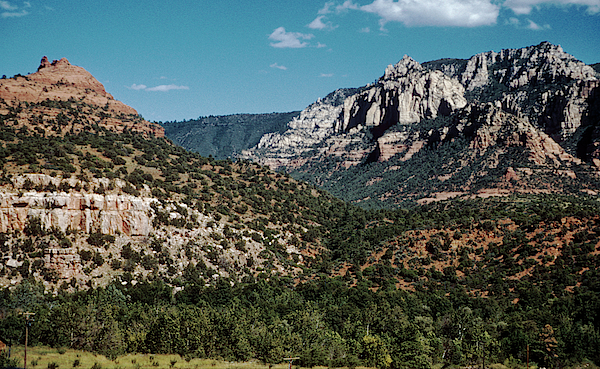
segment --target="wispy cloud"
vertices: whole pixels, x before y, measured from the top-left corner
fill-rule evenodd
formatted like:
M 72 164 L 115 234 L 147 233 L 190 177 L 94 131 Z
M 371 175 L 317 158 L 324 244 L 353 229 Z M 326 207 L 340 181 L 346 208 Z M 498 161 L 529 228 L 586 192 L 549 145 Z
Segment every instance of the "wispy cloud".
M 533 31 L 537 31 L 548 30 L 552 27 L 548 24 L 541 26 L 536 23 L 530 19 L 526 19 L 526 25 L 521 22 L 518 18 L 512 17 L 507 20 L 506 20 L 505 24 L 514 26 L 517 28 L 535 30 Z
M 273 33 L 269 35 L 269 39 L 276 42 L 269 43 L 272 47 L 281 48 L 302 48 L 308 46 L 308 42 L 302 41 L 300 40 L 310 40 L 315 36 L 311 34 L 305 34 L 297 32 L 286 32 L 284 27 L 279 27 L 273 31 Z
M 321 72 L 320 77 L 327 78 L 333 77 L 335 75 L 332 73 L 322 73 Z
M 2 14 L 2 18 L 17 17 L 21 17 L 25 16 L 29 14 L 27 11 L 23 10 L 22 11 L 16 12 L 3 12 Z
M 380 24 L 383 30 L 384 25 L 389 22 L 400 22 L 408 26 L 443 26 L 466 27 L 474 27 L 495 24 L 499 14 L 500 6 L 492 3 L 491 0 L 403 0 L 396 1 L 389 0 L 376 0 L 372 3 L 359 8 L 363 11 L 376 14 L 380 17 Z
M 126 87 L 132 90 L 138 90 L 153 91 L 166 92 L 172 90 L 189 90 L 189 86 L 181 86 L 172 84 L 168 85 L 159 85 L 154 87 L 148 88 L 146 85 L 142 84 L 133 84 L 133 85 Z
M 19 10 L 19 6 L 12 5 L 10 2 L 2 0 L 0 3 L 0 9 L 6 10 L 0 14 L 2 18 L 13 18 L 26 16 L 30 13 L 24 9 Z M 27 8 L 31 7 L 30 2 L 24 2 L 24 7 Z
M 323 30 L 332 30 L 338 27 L 333 25 L 332 22 L 329 21 L 325 23 L 323 20 L 325 17 L 324 15 L 320 15 L 314 20 L 309 24 L 306 26 L 312 29 Z
M 349 10 L 355 10 L 359 9 L 359 5 L 355 4 L 350 0 L 346 0 L 343 4 L 336 6 L 336 12 L 339 13 Z
M 269 66 L 272 68 L 276 68 L 282 70 L 287 70 L 287 67 L 286 67 L 282 65 L 278 65 L 277 63 L 274 63 Z
M 503 4 L 503 6 L 511 9 L 515 14 L 519 15 L 530 14 L 534 7 L 547 6 L 582 6 L 587 7 L 587 13 L 594 14 L 600 12 L 600 0 L 506 0 Z
M 18 7 L 11 4 L 7 1 L 0 1 L 0 8 L 4 10 L 9 10 L 9 11 L 18 9 Z
M 320 42 L 317 42 L 317 43 L 316 47 L 319 48 L 323 48 L 327 47 L 327 45 Z
M 329 14 L 333 12 L 331 9 L 331 8 L 335 6 L 335 3 L 333 2 L 326 2 L 323 8 L 318 11 L 319 16 L 320 15 Z
M 139 85 L 134 83 L 132 86 L 128 86 L 127 88 L 134 90 L 143 90 L 147 88 L 147 86 L 143 84 L 141 84 Z
M 166 92 L 172 90 L 189 90 L 189 86 L 182 86 L 171 84 L 167 85 L 161 85 L 145 89 L 148 91 L 155 91 Z
M 543 30 L 547 30 L 551 29 L 550 25 L 548 24 L 541 26 L 529 19 L 527 19 L 528 23 L 527 27 L 528 29 L 538 31 Z
M 369 27 L 366 27 L 362 28 L 358 31 L 361 33 L 370 33 L 370 31 L 371 31 Z

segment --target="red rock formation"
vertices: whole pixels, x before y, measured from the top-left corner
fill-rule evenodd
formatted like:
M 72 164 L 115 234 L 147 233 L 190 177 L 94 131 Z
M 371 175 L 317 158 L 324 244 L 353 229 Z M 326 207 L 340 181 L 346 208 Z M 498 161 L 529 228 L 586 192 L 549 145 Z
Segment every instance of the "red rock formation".
M 0 80 L 0 98 L 9 106 L 17 106 L 23 102 L 34 103 L 40 103 L 47 100 L 54 101 L 66 101 L 70 100 L 97 107 L 101 107 L 107 115 L 95 123 L 119 132 L 126 128 L 134 131 L 152 134 L 160 137 L 164 136 L 164 129 L 158 125 L 136 118 L 139 116 L 136 110 L 114 99 L 112 95 L 106 92 L 105 87 L 83 68 L 71 65 L 66 58 L 50 62 L 45 55 L 41 61 L 38 71 L 29 75 Z M 24 116 L 22 120 L 27 120 L 28 116 Z M 125 121 L 120 117 L 128 117 Z M 48 115 L 57 115 L 49 113 L 44 112 Z

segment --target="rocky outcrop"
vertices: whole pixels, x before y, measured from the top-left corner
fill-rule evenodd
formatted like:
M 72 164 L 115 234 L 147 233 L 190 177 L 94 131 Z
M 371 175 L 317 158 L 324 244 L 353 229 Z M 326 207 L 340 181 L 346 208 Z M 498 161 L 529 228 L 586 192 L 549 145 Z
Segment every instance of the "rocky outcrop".
M 592 122 L 584 122 L 584 117 L 590 108 L 589 100 L 594 90 L 600 88 L 600 81 L 596 80 L 586 80 L 575 82 L 556 91 L 542 93 L 542 104 L 546 107 L 540 117 L 540 124 L 544 127 L 546 132 L 559 140 L 563 140 L 575 133 L 576 130 L 584 124 Z
M 488 149 L 513 147 L 520 146 L 528 149 L 529 160 L 537 165 L 545 165 L 549 159 L 557 166 L 577 164 L 581 164 L 581 160 L 569 154 L 555 141 L 545 133 L 536 128 L 527 120 L 506 112 L 490 103 L 477 106 L 471 106 L 464 111 L 462 116 L 458 121 L 457 130 L 471 138 L 469 147 L 480 155 Z
M 23 194 L 9 193 L 0 193 L 0 232 L 4 233 L 17 230 L 22 232 L 29 218 L 39 218 L 43 227 L 49 229 L 53 227 L 65 232 L 69 230 L 80 231 L 87 233 L 98 232 L 105 234 L 116 234 L 120 233 L 130 236 L 147 236 L 151 230 L 151 210 L 150 205 L 154 199 L 146 198 L 139 198 L 127 195 L 73 194 L 61 193 L 44 193 L 32 192 Z
M 89 114 L 88 118 L 95 117 L 94 123 L 111 128 L 117 132 L 121 132 L 125 129 L 152 134 L 160 137 L 164 136 L 164 129 L 158 125 L 140 119 L 136 110 L 114 99 L 114 97 L 106 91 L 103 85 L 84 69 L 70 64 L 66 58 L 49 62 L 48 57 L 43 57 L 37 72 L 24 76 L 17 76 L 12 78 L 0 80 L 0 100 L 8 107 L 17 108 L 22 102 L 35 103 L 45 103 L 49 101 L 70 101 L 77 104 L 91 106 L 102 109 L 102 114 L 96 112 Z M 53 117 L 59 114 L 46 107 L 45 111 L 30 111 L 31 115 L 48 115 Z M 24 113 L 19 116 L 19 123 L 26 124 L 30 117 Z M 83 112 L 79 106 L 79 113 Z M 0 105 L 0 111 L 4 107 Z
M 389 204 L 390 199 L 400 202 L 405 198 L 418 199 L 424 190 L 447 192 L 481 191 L 500 188 L 504 191 L 553 191 L 553 185 L 568 192 L 580 187 L 588 191 L 595 191 L 600 163 L 600 123 L 597 111 L 600 83 L 594 69 L 568 54 L 559 46 L 545 42 L 529 47 L 480 53 L 468 59 L 444 59 L 420 64 L 406 56 L 398 63 L 387 67 L 384 74 L 375 84 L 367 86 L 346 97 L 341 105 L 313 104 L 285 132 L 268 135 L 247 157 L 273 167 L 295 171 L 304 178 L 316 177 L 315 184 L 326 186 L 335 194 L 349 200 L 362 201 L 377 198 Z M 357 183 L 363 183 L 378 193 L 365 191 Z M 355 194 L 346 196 L 349 192 L 345 185 L 355 186 Z
M 283 133 L 269 133 L 263 136 L 255 147 L 249 150 L 244 150 L 240 156 L 241 158 L 254 160 L 275 169 L 282 167 L 292 167 L 301 165 L 302 161 L 300 158 L 303 153 L 322 143 L 326 139 L 333 135 L 335 123 L 342 110 L 340 103 L 344 96 L 344 91 L 338 93 L 337 91 L 329 95 L 334 95 L 333 98 L 320 99 L 302 111 L 298 117 L 292 119 L 288 124 L 288 129 Z
M 264 136 L 255 148 L 243 152 L 240 157 L 257 161 L 274 169 L 282 167 L 293 168 L 298 167 L 306 163 L 301 156 L 317 147 L 322 147 L 316 151 L 325 156 L 346 156 L 350 158 L 344 166 L 359 164 L 375 147 L 377 141 L 372 142 L 370 149 L 363 146 L 343 147 L 355 142 L 363 128 L 369 128 L 376 139 L 382 136 L 389 127 L 398 124 L 411 124 L 440 115 L 447 115 L 465 106 L 464 89 L 457 80 L 448 77 L 441 72 L 428 70 L 406 55 L 398 64 L 388 66 L 384 74 L 376 85 L 368 86 L 343 99 L 343 93 L 333 93 L 325 99 L 320 99 L 302 112 L 288 124 L 288 130 L 283 133 L 271 133 Z M 389 152 L 383 142 L 380 147 Z
M 157 200 L 149 197 L 139 197 L 128 195 L 104 194 L 65 192 L 0 192 L 0 232 L 22 231 L 32 218 L 39 218 L 44 229 L 56 228 L 63 232 L 72 231 L 81 231 L 85 233 L 98 232 L 104 234 L 123 234 L 129 236 L 147 236 L 152 230 L 151 219 L 154 213 L 150 205 Z M 60 183 L 60 179 L 40 174 L 34 174 L 14 177 L 13 182 L 15 189 L 21 189 L 26 181 L 36 185 L 54 183 Z M 109 180 L 105 178 L 98 181 L 98 185 Z
M 384 76 L 380 78 L 379 83 L 371 88 L 359 94 L 353 95 L 345 100 L 342 114 L 336 125 L 336 132 L 348 132 L 355 128 L 359 130 L 363 127 L 370 127 L 380 135 L 390 127 L 396 124 L 410 124 L 417 123 L 424 119 L 430 119 L 435 118 L 439 115 L 449 115 L 454 111 L 463 107 L 468 103 L 464 97 L 464 88 L 457 80 L 449 77 L 438 71 L 431 71 L 424 68 L 410 57 L 406 56 L 398 63 L 387 67 Z
M 596 80 L 594 69 L 567 53 L 559 46 L 544 41 L 540 44 L 518 49 L 504 49 L 499 52 L 489 51 L 475 55 L 466 61 L 451 59 L 425 63 L 430 68 L 437 69 L 452 77 L 457 78 L 465 88 L 469 91 L 491 84 L 495 82 L 504 85 L 512 90 L 527 86 L 542 84 L 564 83 L 576 80 Z

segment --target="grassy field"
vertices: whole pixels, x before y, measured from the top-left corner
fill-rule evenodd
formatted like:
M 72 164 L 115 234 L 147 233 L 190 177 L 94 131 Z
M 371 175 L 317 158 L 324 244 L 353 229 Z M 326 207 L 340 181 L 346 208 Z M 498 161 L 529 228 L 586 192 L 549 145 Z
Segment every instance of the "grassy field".
M 208 359 L 192 359 L 188 361 L 178 355 L 131 354 L 111 360 L 107 357 L 89 352 L 67 349 L 60 349 L 38 346 L 40 347 L 27 347 L 27 369 L 156 369 L 202 369 L 206 368 L 217 369 L 287 369 L 289 364 L 276 364 L 271 367 L 258 361 L 242 362 L 231 362 Z M 13 346 L 10 357 L 19 359 L 19 366 L 23 366 L 24 346 Z M 325 367 L 316 367 L 313 369 L 328 369 Z M 300 369 L 296 365 L 293 369 Z

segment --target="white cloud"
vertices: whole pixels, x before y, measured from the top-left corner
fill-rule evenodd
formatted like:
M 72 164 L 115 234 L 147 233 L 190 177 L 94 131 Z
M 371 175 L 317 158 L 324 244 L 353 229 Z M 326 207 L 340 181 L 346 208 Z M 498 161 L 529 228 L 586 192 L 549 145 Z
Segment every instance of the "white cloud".
M 541 26 L 536 23 L 530 19 L 526 19 L 527 23 L 527 25 L 522 25 L 521 21 L 514 17 L 512 17 L 505 21 L 506 26 L 507 25 L 511 25 L 516 27 L 517 28 L 528 29 L 537 31 L 544 30 L 548 30 L 552 27 L 548 24 Z
M 321 77 L 327 78 L 332 77 L 335 75 L 332 73 L 324 74 L 326 73 L 321 73 L 320 76 Z
M 4 12 L 1 14 L 2 18 L 17 17 L 21 17 L 25 16 L 29 14 L 27 11 L 23 10 L 22 11 L 16 12 Z
M 514 17 L 510 17 L 505 23 L 506 24 L 515 26 L 519 26 L 520 24 L 520 20 Z
M 332 12 L 331 8 L 336 4 L 333 2 L 326 2 L 323 8 L 318 11 L 318 14 L 322 15 L 324 14 L 328 14 L 332 13 Z
M 356 10 L 359 9 L 359 5 L 354 3 L 350 0 L 346 0 L 340 5 L 336 5 L 334 1 L 327 2 L 325 3 L 323 8 L 318 11 L 318 15 L 323 15 L 330 14 L 334 12 L 333 9 L 335 9 L 335 12 L 339 14 L 339 13 L 352 9 Z
M 376 14 L 381 17 L 380 24 L 382 27 L 389 22 L 400 22 L 408 26 L 441 26 L 472 27 L 496 24 L 498 18 L 500 6 L 492 3 L 490 0 L 376 0 L 372 3 L 359 8 L 363 11 Z
M 133 90 L 143 90 L 147 88 L 147 86 L 143 84 L 141 84 L 139 85 L 134 83 L 132 86 L 126 87 Z
M 338 27 L 334 25 L 330 22 L 324 23 L 323 21 L 324 15 L 320 15 L 314 20 L 309 24 L 306 26 L 312 29 L 316 29 L 321 30 L 325 29 L 332 30 Z
M 166 92 L 172 90 L 189 90 L 189 86 L 180 86 L 172 84 L 168 85 L 161 85 L 145 89 L 148 91 L 155 91 Z
M 8 1 L 0 1 L 0 8 L 4 10 L 15 10 L 19 8 L 16 6 L 11 5 Z
M 588 13 L 595 14 L 600 12 L 600 0 L 506 0 L 503 5 L 505 7 L 509 7 L 516 15 L 529 14 L 533 8 L 544 5 L 567 6 L 586 6 Z
M 278 63 L 274 63 L 270 65 L 271 68 L 275 68 L 283 70 L 287 70 L 287 67 L 280 65 L 276 64 Z
M 365 27 L 363 28 L 362 28 L 358 31 L 361 33 L 370 33 L 370 29 L 369 27 Z
M 336 12 L 338 13 L 351 9 L 355 10 L 359 9 L 359 7 L 356 3 L 355 5 L 351 0 L 347 0 L 341 5 L 336 6 Z
M 297 32 L 286 32 L 284 27 L 280 27 L 275 29 L 271 35 L 269 35 L 269 39 L 274 41 L 270 45 L 277 48 L 302 48 L 308 46 L 308 43 L 300 40 L 307 40 L 311 39 L 315 36 L 311 34 L 305 34 Z
M 328 46 L 325 44 L 323 44 L 319 42 L 318 41 L 316 47 L 319 48 L 324 48 Z
M 541 30 L 542 28 L 537 24 L 531 20 L 529 19 L 526 20 L 529 22 L 529 23 L 527 27 L 528 29 L 535 30 Z
M 30 13 L 29 12 L 23 9 L 23 10 L 18 11 L 19 7 L 11 4 L 10 2 L 4 0 L 0 0 L 0 9 L 5 10 L 5 12 L 2 12 L 1 15 L 2 18 L 18 17 L 22 17 L 27 15 Z M 31 7 L 31 6 L 29 2 L 24 2 L 24 7 L 27 8 Z
M 541 26 L 529 19 L 527 19 L 528 23 L 527 27 L 528 29 L 537 31 L 540 30 L 546 30 L 551 29 L 550 25 L 548 24 L 543 25 L 545 26 Z
M 189 86 L 180 86 L 172 84 L 168 85 L 161 85 L 149 88 L 145 85 L 143 84 L 139 84 L 139 85 L 134 83 L 134 84 L 126 88 L 133 90 L 157 91 L 162 92 L 166 92 L 172 90 L 189 90 Z

